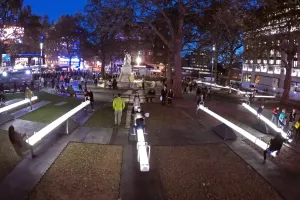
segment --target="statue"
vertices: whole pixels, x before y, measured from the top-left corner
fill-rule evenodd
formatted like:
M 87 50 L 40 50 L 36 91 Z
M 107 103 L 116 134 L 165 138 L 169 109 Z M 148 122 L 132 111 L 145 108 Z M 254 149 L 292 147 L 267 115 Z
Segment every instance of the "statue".
M 131 65 L 131 55 L 128 53 L 126 53 L 124 59 L 123 67 L 124 66 Z
M 130 76 L 132 72 L 131 60 L 131 56 L 130 54 L 126 52 L 125 55 L 123 64 L 119 78 L 119 82 L 124 83 L 129 83 L 130 81 Z

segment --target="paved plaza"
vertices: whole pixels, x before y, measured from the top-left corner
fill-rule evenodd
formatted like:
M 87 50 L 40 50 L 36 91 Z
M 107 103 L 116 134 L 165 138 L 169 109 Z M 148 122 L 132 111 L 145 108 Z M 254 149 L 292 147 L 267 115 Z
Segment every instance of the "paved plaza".
M 131 89 L 115 91 L 107 89 L 93 88 L 96 102 L 94 112 L 88 107 L 78 113 L 72 118 L 76 124 L 70 135 L 52 132 L 35 148 L 36 158 L 32 159 L 29 155 L 22 160 L 16 156 L 6 136 L 8 127 L 13 124 L 21 133 L 25 132 L 29 135 L 38 131 L 54 120 L 54 116 L 41 119 L 45 114 L 59 116 L 78 105 L 81 100 L 54 95 L 50 97 L 41 93 L 42 98 L 40 102 L 47 101 L 48 103 L 33 111 L 29 111 L 21 116 L 1 126 L 1 158 L 6 159 L 0 161 L 0 199 L 15 200 L 28 199 L 32 200 L 45 199 L 79 199 L 83 197 L 87 199 L 120 199 L 124 200 L 145 199 L 226 199 L 273 200 L 277 199 L 298 200 L 300 196 L 300 192 L 298 188 L 300 184 L 300 157 L 297 144 L 285 145 L 279 157 L 269 158 L 266 164 L 262 164 L 262 152 L 236 132 L 237 139 L 225 141 L 214 132 L 213 128 L 221 124 L 218 120 L 201 111 L 196 114 L 195 94 L 186 94 L 183 99 L 176 99 L 172 106 L 162 106 L 157 98 L 153 103 L 142 103 L 143 112 L 150 113 L 150 117 L 146 119 L 146 140 L 151 147 L 150 172 L 140 172 L 137 156 L 137 149 L 135 136 L 129 136 L 131 132 L 131 120 L 132 96 L 136 91 Z M 257 122 L 255 116 L 249 114 L 240 104 L 242 100 L 237 96 L 228 97 L 224 94 L 213 91 L 213 99 L 204 103 L 208 108 L 258 137 L 268 140 L 273 136 L 262 133 L 254 126 Z M 122 117 L 122 124 L 118 127 L 114 126 L 112 104 L 113 95 L 120 92 L 127 104 Z M 144 98 L 144 91 L 138 90 L 140 96 Z M 59 114 L 50 113 L 60 109 Z M 23 108 L 19 108 L 23 112 L 27 111 Z M 270 115 L 267 109 L 265 115 Z M 54 93 L 47 89 L 47 93 Z M 15 109 L 14 113 L 21 112 Z

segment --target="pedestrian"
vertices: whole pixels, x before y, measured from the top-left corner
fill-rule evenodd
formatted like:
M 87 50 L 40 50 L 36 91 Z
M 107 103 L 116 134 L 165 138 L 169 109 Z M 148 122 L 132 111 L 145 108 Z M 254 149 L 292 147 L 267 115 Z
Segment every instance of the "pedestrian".
M 98 84 L 98 81 L 95 77 L 94 82 L 96 88 Z
M 114 78 L 112 84 L 113 90 L 116 90 L 117 88 L 117 83 L 116 78 Z
M 207 96 L 211 101 L 211 88 L 208 88 L 207 91 Z
M 272 138 L 270 141 L 270 144 L 268 148 L 263 152 L 264 159 L 263 163 L 267 162 L 266 161 L 267 152 L 269 154 L 273 154 L 271 153 L 276 152 L 277 157 L 279 154 L 284 141 L 286 140 L 280 135 L 282 134 L 279 134 L 274 137 L 276 138 Z
M 22 134 L 15 131 L 14 126 L 10 126 L 8 130 L 8 133 L 9 139 L 14 148 L 14 149 L 18 156 L 22 157 L 21 158 L 25 157 L 30 151 L 32 153 L 32 157 L 36 157 L 36 156 L 33 152 L 33 150 L 31 146 L 25 141 L 26 139 L 26 134 Z
M 292 129 L 293 126 L 296 120 L 296 109 L 293 109 L 289 116 L 289 130 Z
M 121 95 L 119 92 L 118 97 L 116 97 L 113 101 L 113 108 L 115 112 L 115 125 L 119 125 L 118 126 L 121 124 L 122 112 L 125 107 L 125 103 L 123 99 L 122 100 Z
M 258 120 L 263 111 L 264 107 L 264 105 L 261 105 L 257 110 L 257 116 Z
M 87 88 L 87 79 L 85 79 L 84 81 L 85 91 Z
M 29 101 L 29 102 L 31 110 L 32 110 L 32 103 L 31 99 L 33 95 L 32 91 L 27 87 L 26 86 L 25 93 L 25 98 L 30 100 Z
M 170 88 L 167 95 L 168 99 L 168 105 L 172 105 L 172 100 L 174 97 L 174 93 L 171 88 Z
M 277 125 L 278 123 L 279 109 L 279 107 L 277 107 L 273 109 L 272 112 L 271 122 L 272 122 Z
M 94 110 L 94 96 L 92 90 L 91 92 L 91 88 L 88 93 L 88 99 L 89 99 L 92 110 L 93 112 Z
M 295 128 L 295 134 L 294 139 L 297 144 L 300 138 L 300 116 L 294 126 Z
M 161 91 L 161 95 L 160 99 L 162 103 L 162 105 L 165 105 L 166 104 L 167 92 L 168 94 L 167 88 L 165 85 L 164 87 Z
M 140 100 L 139 93 L 136 93 L 133 99 L 133 103 L 132 114 L 133 115 L 137 108 L 140 107 Z
M 278 118 L 278 127 L 281 127 L 285 124 L 283 123 L 285 118 L 286 118 L 286 112 L 285 114 L 286 111 L 287 110 L 283 108 Z
M 145 89 L 145 83 L 143 79 L 142 84 L 142 88 L 144 92 Z

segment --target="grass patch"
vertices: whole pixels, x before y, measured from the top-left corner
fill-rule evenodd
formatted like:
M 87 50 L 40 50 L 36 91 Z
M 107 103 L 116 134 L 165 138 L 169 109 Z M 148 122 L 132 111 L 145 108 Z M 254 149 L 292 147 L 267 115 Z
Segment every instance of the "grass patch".
M 68 97 L 64 97 L 47 93 L 43 92 L 38 92 L 34 94 L 37 95 L 39 99 L 39 101 L 45 100 L 46 101 L 51 101 L 51 103 L 38 109 L 23 116 L 21 119 L 45 123 L 49 123 L 53 121 L 64 114 L 72 109 L 81 103 L 81 101 L 80 100 Z M 63 101 L 68 103 L 61 106 L 55 106 L 56 103 L 63 102 Z
M 0 183 L 8 173 L 21 161 L 21 158 L 16 154 L 14 149 L 11 143 L 10 143 L 7 131 L 1 130 L 0 131 Z
M 114 126 L 114 119 L 115 119 L 114 115 L 114 111 L 111 105 L 106 105 L 95 112 L 92 116 L 85 124 L 85 126 L 94 127 L 99 127 L 110 128 Z M 121 127 L 124 127 L 126 122 L 127 108 L 127 106 L 125 106 L 125 108 L 123 111 L 121 122 Z
M 41 200 L 39 199 L 48 200 L 73 200 L 82 199 L 97 200 L 101 199 L 106 200 L 115 200 L 119 198 L 120 176 L 122 157 L 122 152 L 123 150 L 121 146 L 102 145 L 94 144 L 74 143 L 70 143 L 52 165 L 31 193 L 28 199 L 31 200 Z
M 208 144 L 200 146 L 168 146 L 152 147 L 152 153 L 156 168 L 158 169 L 166 199 L 178 200 L 187 199 L 191 200 L 208 199 L 219 199 L 242 200 L 240 199 L 255 200 L 261 199 L 268 200 L 277 200 L 282 199 L 274 189 L 254 170 L 247 165 L 247 163 L 238 156 L 223 143 L 217 144 Z

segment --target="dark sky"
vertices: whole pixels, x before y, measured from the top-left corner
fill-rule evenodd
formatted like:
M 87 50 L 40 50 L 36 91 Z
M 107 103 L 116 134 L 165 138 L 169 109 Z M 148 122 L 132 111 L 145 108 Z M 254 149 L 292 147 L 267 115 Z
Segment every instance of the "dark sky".
M 31 5 L 33 13 L 39 15 L 48 15 L 51 21 L 59 18 L 59 16 L 67 14 L 73 14 L 79 11 L 83 11 L 84 5 L 86 4 L 87 0 L 24 0 L 24 5 Z

